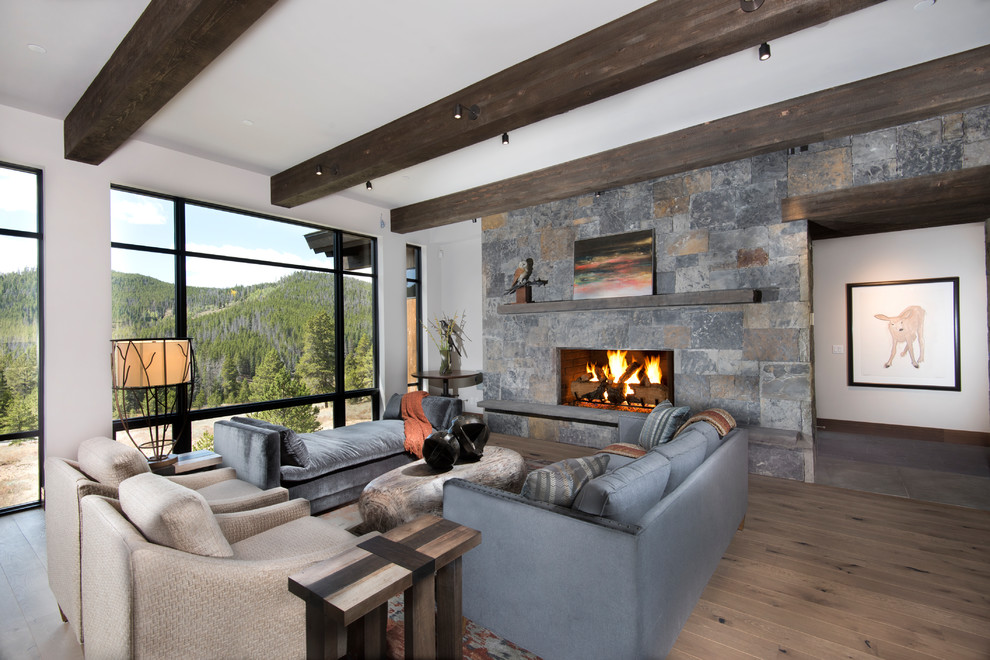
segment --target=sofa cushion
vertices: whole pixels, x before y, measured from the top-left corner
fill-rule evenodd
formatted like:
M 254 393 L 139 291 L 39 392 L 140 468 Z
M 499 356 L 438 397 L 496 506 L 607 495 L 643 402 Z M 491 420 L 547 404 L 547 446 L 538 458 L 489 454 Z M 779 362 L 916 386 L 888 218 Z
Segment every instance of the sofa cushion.
M 459 399 L 451 397 L 435 396 L 428 396 L 423 398 L 422 403 L 423 410 L 431 424 L 435 430 L 448 430 L 456 417 L 460 414 L 463 404 Z
M 566 459 L 529 473 L 522 487 L 521 496 L 531 500 L 570 507 L 583 486 L 592 479 L 604 473 L 609 461 L 609 454 L 597 454 L 593 456 Z
M 401 419 L 401 403 L 402 395 L 399 393 L 395 393 L 390 398 L 385 408 L 382 418 L 384 420 L 396 420 Z
M 233 550 L 223 534 L 207 502 L 201 494 L 158 475 L 147 473 L 134 476 L 121 483 L 119 489 L 119 498 L 122 510 L 127 517 L 147 539 L 154 543 L 192 554 L 216 557 L 233 557 Z
M 308 450 L 302 438 L 294 431 L 286 427 L 263 420 L 250 417 L 233 417 L 231 421 L 255 427 L 277 432 L 280 439 L 280 464 L 303 467 L 307 466 L 310 460 Z
M 689 407 L 673 407 L 668 400 L 655 407 L 649 414 L 642 428 L 638 444 L 648 449 L 670 441 L 681 426 L 690 413 Z
M 706 443 L 705 458 L 707 459 L 722 443 L 722 438 L 716 429 L 712 426 L 702 421 L 697 421 L 689 425 L 682 427 L 675 439 L 682 437 L 689 431 L 699 433 L 705 437 Z
M 297 482 L 319 477 L 334 471 L 355 466 L 404 452 L 404 425 L 402 420 L 381 420 L 358 423 L 333 429 L 303 434 L 299 436 L 305 443 L 310 456 L 307 466 L 282 466 L 280 472 L 282 480 Z
M 125 480 L 136 475 L 150 472 L 148 461 L 142 452 L 136 448 L 105 437 L 95 437 L 82 442 L 78 451 L 78 461 L 80 469 L 92 479 L 102 484 L 116 488 Z
M 736 427 L 736 423 L 731 414 L 722 409 L 712 408 L 693 415 L 687 419 L 677 433 L 679 433 L 695 422 L 702 421 L 712 426 L 717 432 L 720 437 L 727 435 L 732 429 Z
M 640 458 L 592 480 L 581 489 L 575 500 L 572 508 L 587 513 L 630 524 L 637 524 L 644 514 L 661 500 L 670 476 L 671 468 L 669 459 L 657 452 L 651 451 Z
M 670 442 L 656 446 L 652 451 L 660 453 L 668 458 L 670 462 L 670 476 L 664 491 L 665 496 L 680 485 L 688 475 L 692 472 L 704 461 L 707 443 L 706 439 L 703 434 L 693 429 Z

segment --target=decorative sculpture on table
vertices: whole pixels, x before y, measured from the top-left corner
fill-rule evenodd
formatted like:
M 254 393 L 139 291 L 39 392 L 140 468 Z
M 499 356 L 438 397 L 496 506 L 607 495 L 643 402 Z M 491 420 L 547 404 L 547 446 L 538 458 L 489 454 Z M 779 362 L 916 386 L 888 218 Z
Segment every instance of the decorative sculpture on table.
M 455 418 L 450 431 L 459 444 L 459 454 L 462 462 L 476 462 L 482 458 L 484 448 L 490 436 L 490 430 L 483 420 L 482 416 L 474 413 L 465 413 Z
M 458 442 L 450 432 L 444 431 L 437 431 L 426 437 L 423 446 L 423 455 L 425 463 L 438 472 L 445 472 L 451 469 L 459 457 L 459 447 Z
M 193 397 L 194 381 L 194 356 L 190 338 L 164 338 L 160 339 L 125 339 L 112 341 L 112 380 L 115 409 L 131 442 L 147 456 L 152 467 L 162 467 L 175 463 L 177 459 L 170 454 L 181 433 Z M 149 439 L 139 442 L 133 435 L 145 427 Z

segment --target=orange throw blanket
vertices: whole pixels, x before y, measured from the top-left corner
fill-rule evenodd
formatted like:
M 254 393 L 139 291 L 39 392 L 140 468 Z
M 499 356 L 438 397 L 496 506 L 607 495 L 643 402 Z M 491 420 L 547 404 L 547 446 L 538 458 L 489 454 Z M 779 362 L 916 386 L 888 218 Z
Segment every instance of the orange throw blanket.
M 424 390 L 403 394 L 401 401 L 401 415 L 404 422 L 405 437 L 404 448 L 418 458 L 423 458 L 423 447 L 425 438 L 433 432 L 433 428 L 422 407 L 422 399 L 429 395 Z

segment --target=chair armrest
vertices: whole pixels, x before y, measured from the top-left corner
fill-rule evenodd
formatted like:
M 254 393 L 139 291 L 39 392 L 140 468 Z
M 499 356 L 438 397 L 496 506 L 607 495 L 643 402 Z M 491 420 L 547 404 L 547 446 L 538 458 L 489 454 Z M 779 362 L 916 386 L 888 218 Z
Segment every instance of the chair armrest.
M 229 543 L 234 543 L 268 530 L 296 519 L 305 517 L 310 515 L 310 505 L 307 499 L 296 499 L 258 509 L 231 513 L 217 513 L 215 517 Z
M 224 481 L 237 478 L 237 474 L 235 468 L 225 467 L 199 473 L 167 476 L 166 478 L 170 480 L 193 490 L 198 490 L 207 486 L 215 484 Z
M 208 502 L 214 514 L 225 514 L 257 509 L 289 501 L 289 491 L 281 486 L 249 495 L 220 500 L 212 500 Z
M 214 423 L 214 450 L 221 455 L 221 466 L 234 468 L 238 478 L 253 484 L 264 490 L 280 486 L 280 471 L 281 443 L 278 432 L 227 420 L 222 420 Z

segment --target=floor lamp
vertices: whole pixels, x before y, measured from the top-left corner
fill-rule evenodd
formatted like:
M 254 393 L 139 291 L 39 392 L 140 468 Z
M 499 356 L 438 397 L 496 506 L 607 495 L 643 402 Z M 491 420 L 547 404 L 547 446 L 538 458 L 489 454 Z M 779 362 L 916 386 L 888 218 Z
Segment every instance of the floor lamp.
M 160 339 L 125 339 L 112 341 L 112 373 L 115 409 L 131 442 L 146 455 L 153 469 L 173 464 L 177 459 L 169 454 L 178 439 L 175 435 L 176 421 L 183 422 L 190 407 L 193 394 L 194 357 L 190 338 L 164 338 Z M 136 431 L 147 426 L 149 440 L 140 442 L 132 435 L 132 425 Z M 136 408 L 139 414 L 129 418 L 128 411 Z M 172 438 L 167 432 L 172 425 Z

